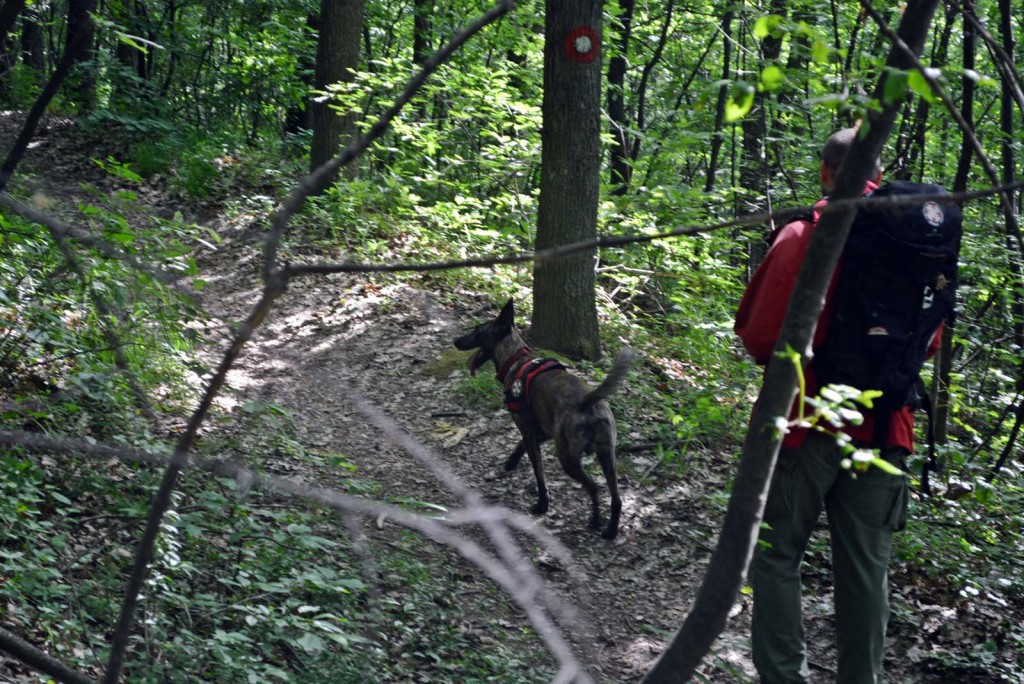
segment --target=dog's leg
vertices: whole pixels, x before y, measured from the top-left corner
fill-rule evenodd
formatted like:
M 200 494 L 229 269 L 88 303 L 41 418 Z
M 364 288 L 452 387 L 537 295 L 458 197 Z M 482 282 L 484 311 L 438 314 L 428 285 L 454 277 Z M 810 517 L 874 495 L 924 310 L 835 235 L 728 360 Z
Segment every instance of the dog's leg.
M 543 466 L 541 449 L 539 440 L 532 436 L 524 436 L 523 444 L 525 450 L 529 456 L 534 473 L 538 490 L 538 502 L 531 508 L 531 512 L 535 515 L 541 515 L 547 512 L 549 505 L 549 498 Z
M 573 479 L 580 483 L 591 498 L 592 508 L 592 513 L 589 525 L 593 528 L 601 527 L 602 522 L 600 514 L 598 487 L 594 480 L 585 472 L 582 466 L 582 453 L 569 455 L 562 449 L 558 449 L 557 456 L 564 471 Z
M 525 443 L 521 440 L 517 445 L 505 463 L 504 470 L 509 471 L 515 470 L 518 466 L 522 457 L 526 451 Z
M 617 484 L 617 475 L 614 449 L 608 448 L 599 448 L 595 454 L 602 469 L 611 497 L 611 506 L 609 522 L 602 536 L 607 539 L 612 539 L 617 535 L 622 506 Z

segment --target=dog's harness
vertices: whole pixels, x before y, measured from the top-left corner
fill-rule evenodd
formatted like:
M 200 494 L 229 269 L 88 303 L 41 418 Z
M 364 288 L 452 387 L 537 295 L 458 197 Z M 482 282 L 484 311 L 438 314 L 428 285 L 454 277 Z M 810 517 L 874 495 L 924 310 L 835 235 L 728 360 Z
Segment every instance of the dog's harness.
M 523 347 L 503 366 L 498 375 L 499 381 L 503 382 L 505 390 L 505 401 L 507 409 L 512 413 L 529 415 L 531 410 L 530 405 L 530 390 L 534 379 L 539 375 L 546 372 L 566 368 L 555 358 L 536 358 L 516 366 L 522 359 L 530 354 L 530 348 Z

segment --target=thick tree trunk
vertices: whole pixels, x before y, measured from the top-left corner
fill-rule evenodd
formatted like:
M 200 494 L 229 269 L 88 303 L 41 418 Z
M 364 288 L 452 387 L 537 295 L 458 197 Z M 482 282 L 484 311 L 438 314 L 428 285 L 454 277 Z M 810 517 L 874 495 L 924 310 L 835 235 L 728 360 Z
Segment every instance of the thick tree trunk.
M 320 18 L 315 80 L 315 90 L 324 91 L 332 84 L 352 81 L 351 70 L 358 67 L 361 31 L 364 11 L 364 0 L 322 0 Z M 343 143 L 348 144 L 355 132 L 355 114 L 340 115 L 330 106 L 329 101 L 318 98 L 311 106 L 313 133 L 310 169 L 314 170 L 337 155 Z M 327 180 L 320 192 L 337 180 L 336 176 Z
M 602 2 L 598 0 L 547 0 L 545 20 L 544 79 L 541 181 L 536 246 L 538 250 L 595 238 L 596 230 L 601 150 L 600 131 Z M 534 313 L 532 339 L 534 343 L 576 358 L 597 359 L 600 353 L 596 310 L 594 251 L 589 251 L 560 259 L 536 264 L 534 275 Z
M 768 365 L 761 394 L 754 408 L 720 537 L 691 612 L 665 652 L 643 681 L 647 684 L 687 682 L 723 628 L 757 541 L 767 491 L 782 437 L 775 424 L 779 416 L 787 416 L 797 391 L 794 365 L 780 358 Z M 796 349 L 805 361 L 809 356 L 812 335 L 824 301 L 827 288 L 856 210 L 854 205 L 842 206 L 841 201 L 860 197 L 871 169 L 892 129 L 899 104 L 892 103 L 869 115 L 867 133 L 853 144 L 838 175 L 832 201 L 811 238 L 775 350 Z M 909 0 L 897 37 L 919 55 L 938 0 Z M 890 50 L 887 66 L 897 69 L 910 69 L 912 61 L 897 48 Z M 881 101 L 886 76 L 884 71 L 874 95 Z

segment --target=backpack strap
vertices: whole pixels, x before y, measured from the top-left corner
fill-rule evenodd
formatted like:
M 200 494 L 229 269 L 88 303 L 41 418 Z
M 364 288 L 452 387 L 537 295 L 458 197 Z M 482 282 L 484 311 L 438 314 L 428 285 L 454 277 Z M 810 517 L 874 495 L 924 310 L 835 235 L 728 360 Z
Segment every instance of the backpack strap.
M 925 392 L 922 408 L 927 416 L 928 457 L 922 466 L 921 483 L 921 490 L 923 495 L 927 496 L 931 496 L 931 489 L 929 481 L 929 473 L 933 472 L 937 473 L 942 471 L 942 465 L 937 456 L 933 416 L 933 407 L 930 395 Z

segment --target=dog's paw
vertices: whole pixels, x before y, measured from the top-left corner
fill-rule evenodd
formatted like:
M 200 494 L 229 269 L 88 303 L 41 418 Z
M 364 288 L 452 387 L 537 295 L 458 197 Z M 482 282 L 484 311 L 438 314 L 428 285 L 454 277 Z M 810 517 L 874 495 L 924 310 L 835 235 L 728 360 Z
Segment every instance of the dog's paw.
M 602 533 L 602 537 L 609 540 L 613 539 L 617 536 L 618 532 L 618 527 L 608 526 Z
M 600 529 L 604 523 L 603 519 L 599 516 L 592 516 L 589 522 L 589 526 L 593 529 Z
M 533 515 L 541 515 L 545 514 L 548 510 L 549 505 L 547 501 L 540 501 L 533 505 L 530 510 Z
M 509 472 L 516 470 L 518 468 L 520 461 L 520 457 L 512 457 L 507 460 L 504 464 L 504 471 Z

